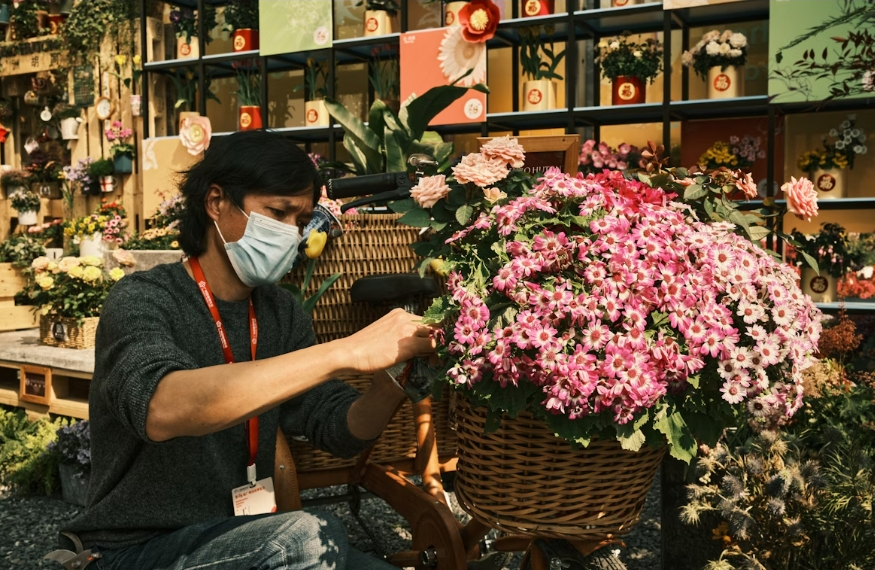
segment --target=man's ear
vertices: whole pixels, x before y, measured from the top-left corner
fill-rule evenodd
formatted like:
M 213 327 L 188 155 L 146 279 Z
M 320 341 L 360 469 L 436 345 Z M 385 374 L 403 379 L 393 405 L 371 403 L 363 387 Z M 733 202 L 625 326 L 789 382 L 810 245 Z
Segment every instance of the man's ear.
M 207 216 L 213 221 L 217 221 L 221 212 L 226 205 L 226 195 L 223 189 L 219 186 L 213 183 L 209 188 L 204 198 L 204 205 Z

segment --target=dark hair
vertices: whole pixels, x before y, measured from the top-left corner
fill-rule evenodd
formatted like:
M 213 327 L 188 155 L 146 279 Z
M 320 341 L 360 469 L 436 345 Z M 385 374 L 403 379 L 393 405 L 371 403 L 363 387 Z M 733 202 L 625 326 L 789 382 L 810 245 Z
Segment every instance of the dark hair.
M 202 254 L 205 250 L 204 240 L 207 228 L 212 223 L 206 213 L 204 199 L 211 185 L 215 184 L 221 187 L 238 205 L 242 206 L 245 196 L 251 193 L 292 196 L 312 192 L 314 205 L 320 197 L 322 183 L 317 170 L 308 154 L 291 141 L 274 132 L 259 130 L 251 130 L 215 137 L 202 159 L 188 170 L 181 172 L 180 189 L 185 201 L 185 210 L 180 220 L 180 246 L 187 255 L 194 256 Z

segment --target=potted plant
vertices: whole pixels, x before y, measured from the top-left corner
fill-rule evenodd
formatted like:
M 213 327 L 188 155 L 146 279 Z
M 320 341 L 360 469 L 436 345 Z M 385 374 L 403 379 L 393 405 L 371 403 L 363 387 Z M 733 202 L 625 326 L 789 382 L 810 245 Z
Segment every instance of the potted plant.
M 717 141 L 700 156 L 698 163 L 700 167 L 708 169 L 716 169 L 721 167 L 725 167 L 730 169 L 747 168 L 753 165 L 753 160 L 746 155 L 741 155 L 738 148 L 725 141 Z
M 386 35 L 392 33 L 392 20 L 397 14 L 401 4 L 396 0 L 360 0 L 355 6 L 360 6 L 365 5 L 364 24 L 364 37 L 368 37 Z
M 28 172 L 30 173 L 31 191 L 44 198 L 55 199 L 61 198 L 60 181 L 63 177 L 60 162 L 57 156 L 52 153 L 37 149 L 30 153 L 31 164 L 26 167 Z
M 169 17 L 177 39 L 177 59 L 198 58 L 200 54 L 198 41 L 192 42 L 192 37 L 197 39 L 198 27 L 198 15 L 191 8 L 172 6 Z M 207 33 L 204 38 L 205 43 L 209 44 L 212 40 L 209 32 L 217 25 L 215 8 L 207 5 L 205 9 L 204 29 Z
M 64 220 L 59 217 L 49 222 L 29 227 L 28 230 L 28 235 L 40 242 L 45 249 L 44 255 L 52 259 L 61 257 L 63 252 L 63 238 Z
M 86 507 L 87 492 L 91 474 L 90 426 L 88 420 L 82 420 L 57 429 L 55 441 L 48 444 L 46 451 L 57 459 L 63 499 L 69 503 Z
M 542 43 L 539 39 L 540 27 L 520 28 L 520 66 L 527 80 L 523 82 L 523 111 L 538 111 L 555 109 L 557 96 L 555 80 L 562 80 L 562 76 L 555 71 L 565 55 L 565 50 L 555 53 L 552 40 L 548 47 L 546 42 Z M 546 58 L 540 57 L 542 52 Z
M 578 171 L 585 174 L 601 172 L 606 169 L 623 171 L 627 169 L 636 169 L 639 165 L 640 151 L 636 146 L 623 143 L 616 149 L 603 142 L 598 143 L 591 138 L 583 143 L 579 155 Z
M 261 74 L 255 68 L 247 66 L 238 66 L 236 71 L 238 88 L 236 93 L 238 97 L 238 130 L 253 130 L 262 128 L 261 106 Z
M 10 198 L 13 194 L 26 192 L 30 182 L 30 174 L 20 170 L 8 170 L 0 174 L 0 186 L 4 192 L 6 197 Z
M 868 149 L 866 145 L 867 136 L 862 128 L 856 126 L 856 115 L 849 115 L 847 119 L 840 124 L 838 128 L 831 129 L 828 134 L 822 137 L 822 149 L 817 149 L 803 153 L 797 161 L 799 167 L 814 184 L 820 199 L 833 199 L 846 197 L 847 191 L 847 170 L 853 168 L 855 157 L 866 153 Z
M 550 15 L 554 13 L 554 0 L 522 0 L 522 17 L 533 17 Z
M 304 83 L 296 86 L 294 90 L 306 89 L 307 99 L 305 103 L 305 125 L 309 127 L 314 126 L 330 126 L 330 117 L 324 100 L 328 93 L 327 86 L 328 71 L 326 61 L 318 61 L 310 56 L 307 60 L 304 72 Z
M 78 244 L 81 256 L 96 256 L 102 259 L 105 251 L 123 243 L 125 237 L 123 232 L 127 227 L 126 210 L 117 202 L 103 202 L 93 214 L 68 221 L 64 229 L 64 235 L 73 239 L 74 243 Z
M 181 129 L 183 121 L 188 117 L 196 117 L 200 116 L 196 109 L 195 104 L 197 96 L 197 92 L 198 82 L 196 74 L 190 70 L 183 71 L 181 70 L 171 69 L 171 73 L 169 76 L 174 84 L 177 99 L 173 107 L 178 111 L 178 124 Z M 213 100 L 220 104 L 221 100 L 210 90 L 211 80 L 208 71 L 205 80 L 205 95 L 207 100 Z
M 94 338 L 102 306 L 111 288 L 125 274 L 120 268 L 108 272 L 104 269 L 102 257 L 89 255 L 78 257 L 65 257 L 57 261 L 51 261 L 46 258 L 37 258 L 33 263 L 35 286 L 30 298 L 40 309 L 40 342 L 46 345 L 67 348 L 86 349 L 94 346 Z
M 114 61 L 114 71 L 109 72 L 123 82 L 121 83 L 130 91 L 131 113 L 134 116 L 140 116 L 142 112 L 142 95 L 133 93 L 135 84 L 139 88 L 139 81 L 142 74 L 142 63 L 140 55 L 135 55 L 130 58 L 131 62 L 131 75 L 129 78 L 126 73 L 128 58 L 125 54 L 120 54 L 115 56 Z
M 82 123 L 81 112 L 80 108 L 62 101 L 59 101 L 53 109 L 53 115 L 59 122 L 61 137 L 64 140 L 78 140 L 78 133 L 79 125 Z
M 105 136 L 111 143 L 110 151 L 113 157 L 113 169 L 116 174 L 130 174 L 133 170 L 133 159 L 135 155 L 135 146 L 125 141 L 133 136 L 133 131 L 129 128 L 124 128 L 121 121 L 113 121 L 110 127 L 105 130 Z
M 259 16 L 257 0 L 231 0 L 225 9 L 224 14 L 225 23 L 233 30 L 233 52 L 256 50 L 259 50 Z
M 815 268 L 800 260 L 800 283 L 803 292 L 808 295 L 816 302 L 830 303 L 838 301 L 838 282 L 861 260 L 851 252 L 847 231 L 841 225 L 834 223 L 822 223 L 820 233 L 813 235 L 806 235 L 794 229 L 792 235 L 794 240 L 793 245 L 795 251 L 803 254 L 804 260 L 813 259 L 817 262 Z
M 38 194 L 27 191 L 14 193 L 10 197 L 11 207 L 18 212 L 18 220 L 20 225 L 34 225 L 38 223 L 38 218 L 37 214 L 40 208 L 40 199 Z
M 641 104 L 646 102 L 646 82 L 652 82 L 662 71 L 663 48 L 659 41 L 650 38 L 641 43 L 628 41 L 628 33 L 619 38 L 612 41 L 602 40 L 596 48 L 597 60 L 601 67 L 602 77 L 612 80 L 612 105 Z
M 13 2 L 10 9 L 11 39 L 15 41 L 21 41 L 38 36 L 41 28 L 41 22 L 42 16 L 39 12 L 37 2 Z
M 135 232 L 127 237 L 117 250 L 107 257 L 107 268 L 121 267 L 126 274 L 136 271 L 147 270 L 159 264 L 177 262 L 181 257 L 178 223 L 185 210 L 185 200 L 181 194 L 177 193 L 162 200 L 154 214 L 148 220 L 151 226 L 143 232 Z
M 0 29 L 6 30 L 5 29 L 10 23 L 10 4 L 11 0 L 2 0 L 0 3 Z
M 702 39 L 690 50 L 683 53 L 682 61 L 685 66 L 693 68 L 698 75 L 707 81 L 707 91 L 709 99 L 718 99 L 744 96 L 744 66 L 746 62 L 747 48 L 747 38 L 742 34 L 726 30 L 722 33 L 717 30 L 712 30 L 703 35 Z
M 98 192 L 103 193 L 112 193 L 115 189 L 115 180 L 112 175 L 114 172 L 114 162 L 105 158 L 99 158 L 92 161 L 88 166 L 88 176 L 93 181 L 90 189 L 90 193 L 95 194 Z
M 95 159 L 90 157 L 78 160 L 76 165 L 70 165 L 63 167 L 63 173 L 68 184 L 78 184 L 80 188 L 81 193 L 85 195 L 99 195 L 99 185 L 97 180 L 90 175 L 90 168 Z
M 400 110 L 400 92 L 399 59 L 392 57 L 380 57 L 381 53 L 387 50 L 376 47 L 372 50 L 369 62 L 369 80 L 373 88 L 375 98 L 381 101 L 397 115 Z

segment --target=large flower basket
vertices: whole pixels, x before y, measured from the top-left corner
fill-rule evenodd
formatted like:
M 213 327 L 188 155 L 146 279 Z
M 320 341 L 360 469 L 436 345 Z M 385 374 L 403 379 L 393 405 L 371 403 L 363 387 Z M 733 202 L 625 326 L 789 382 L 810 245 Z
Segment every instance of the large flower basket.
M 665 449 L 654 450 L 646 445 L 636 452 L 623 450 L 617 441 L 594 440 L 587 448 L 574 450 L 566 440 L 556 437 L 544 422 L 524 411 L 515 420 L 505 416 L 499 429 L 486 435 L 486 409 L 472 409 L 466 398 L 459 398 L 455 412 L 459 457 L 455 487 L 456 497 L 463 509 L 476 519 L 502 531 L 532 536 L 576 540 L 602 540 L 627 534 L 637 521 Z
M 62 348 L 87 349 L 95 346 L 95 338 L 99 317 L 92 317 L 81 319 L 60 317 L 49 315 L 40 315 L 40 342 L 45 345 Z

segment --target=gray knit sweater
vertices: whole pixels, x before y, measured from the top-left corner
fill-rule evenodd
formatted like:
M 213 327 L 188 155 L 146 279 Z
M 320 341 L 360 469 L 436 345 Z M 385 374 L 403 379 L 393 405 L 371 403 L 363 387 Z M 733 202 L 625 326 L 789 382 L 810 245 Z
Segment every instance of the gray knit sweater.
M 92 472 L 86 512 L 63 529 L 78 534 L 86 547 L 119 548 L 141 543 L 184 526 L 233 515 L 231 489 L 245 484 L 248 455 L 243 424 L 203 437 L 181 437 L 159 444 L 148 439 L 145 429 L 148 406 L 157 384 L 170 372 L 225 364 L 214 323 L 198 288 L 179 262 L 126 276 L 112 290 L 103 308 L 96 336 L 96 366 L 91 386 L 89 407 L 92 448 Z M 259 478 L 273 475 L 276 430 L 279 421 L 286 432 L 306 436 L 315 446 L 345 458 L 359 453 L 371 443 L 351 436 L 346 420 L 347 411 L 359 392 L 334 379 L 260 416 L 259 446 L 256 464 Z M 311 320 L 289 293 L 276 286 L 257 287 L 252 294 L 259 327 L 257 358 L 261 360 L 315 344 Z M 237 360 L 249 360 L 248 302 L 216 302 Z

